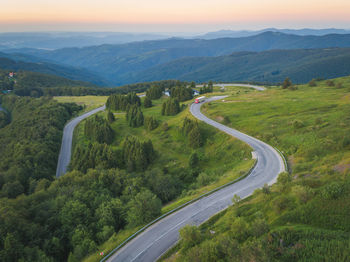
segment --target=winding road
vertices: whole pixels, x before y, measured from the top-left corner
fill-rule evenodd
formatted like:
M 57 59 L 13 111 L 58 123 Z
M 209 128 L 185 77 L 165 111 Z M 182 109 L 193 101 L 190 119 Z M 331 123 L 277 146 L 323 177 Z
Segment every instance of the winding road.
M 156 260 L 165 252 L 177 242 L 179 238 L 179 230 L 184 226 L 188 224 L 193 225 L 199 225 L 207 220 L 215 214 L 225 209 L 232 204 L 232 198 L 236 194 L 242 198 L 244 198 L 252 194 L 255 189 L 263 187 L 266 183 L 270 185 L 276 182 L 278 174 L 286 170 L 284 163 L 282 158 L 276 150 L 267 144 L 257 139 L 221 124 L 208 118 L 202 114 L 200 110 L 202 104 L 192 104 L 190 110 L 193 115 L 200 120 L 228 134 L 237 138 L 250 145 L 254 150 L 254 154 L 257 158 L 257 164 L 250 174 L 245 178 L 193 203 L 158 221 L 125 245 L 114 254 L 109 257 L 107 261 L 119 262 L 127 262 L 140 261 L 147 262 Z M 225 98 L 225 96 L 218 96 L 207 99 L 205 102 L 215 101 Z M 247 85 L 260 91 L 265 88 L 255 86 Z M 231 86 L 234 84 L 215 84 L 215 86 Z M 238 84 L 238 86 L 248 86 L 246 85 Z
M 75 128 L 81 121 L 90 116 L 105 109 L 105 104 L 104 106 L 97 108 L 77 117 L 73 119 L 65 125 L 63 132 L 62 142 L 57 165 L 56 174 L 56 178 L 57 178 L 65 174 L 67 171 L 68 166 L 70 162 L 71 157 L 72 145 L 73 133 Z

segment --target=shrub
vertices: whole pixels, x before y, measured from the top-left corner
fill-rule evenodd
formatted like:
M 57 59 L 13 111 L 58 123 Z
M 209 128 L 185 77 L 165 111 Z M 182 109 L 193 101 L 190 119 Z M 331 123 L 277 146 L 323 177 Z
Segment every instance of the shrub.
M 322 190 L 321 192 L 321 196 L 325 199 L 336 199 L 340 197 L 343 194 L 344 190 L 343 186 L 340 184 L 336 182 L 334 182 L 330 184 L 325 186 Z
M 144 106 L 145 108 L 149 108 L 152 107 L 152 101 L 147 95 L 144 100 Z
M 340 82 L 339 81 L 336 85 L 336 88 L 342 88 L 343 86 L 344 85 Z
M 145 128 L 150 131 L 151 131 L 158 127 L 158 122 L 155 118 L 151 116 L 152 117 L 145 117 L 144 124 Z
M 311 87 L 313 87 L 317 86 L 317 83 L 315 79 L 313 79 L 307 84 Z
M 292 124 L 294 128 L 298 129 L 304 127 L 304 123 L 300 120 L 296 119 L 292 121 Z
M 113 123 L 115 120 L 114 114 L 110 111 L 108 111 L 107 118 L 107 119 L 109 123 Z
M 333 80 L 327 80 L 326 82 L 327 86 L 331 87 L 335 86 L 335 84 Z
M 292 84 L 291 80 L 287 77 L 284 81 L 282 85 L 282 88 L 285 89 L 290 88 L 288 87 L 292 86 Z

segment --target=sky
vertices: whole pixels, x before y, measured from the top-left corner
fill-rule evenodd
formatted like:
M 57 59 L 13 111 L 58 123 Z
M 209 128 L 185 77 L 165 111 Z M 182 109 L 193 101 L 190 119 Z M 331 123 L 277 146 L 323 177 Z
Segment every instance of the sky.
M 260 29 L 268 27 L 285 28 L 339 28 L 350 29 L 350 0 L 207 0 L 14 0 L 1 0 L 0 15 L 0 31 L 4 32 L 15 31 L 105 31 L 132 32 L 205 32 L 223 29 L 241 30 L 246 29 Z

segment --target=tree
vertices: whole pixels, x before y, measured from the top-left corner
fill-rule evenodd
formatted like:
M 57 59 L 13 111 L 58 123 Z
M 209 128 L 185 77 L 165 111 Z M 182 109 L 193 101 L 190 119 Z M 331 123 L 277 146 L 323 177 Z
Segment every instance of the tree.
M 154 87 L 150 87 L 146 92 L 146 97 L 150 99 L 154 99 L 153 100 L 161 98 L 163 94 L 164 88 L 160 86 L 152 86 Z
M 147 95 L 144 100 L 144 106 L 145 108 L 149 108 L 152 107 L 152 101 Z
M 90 140 L 95 141 L 99 143 L 105 143 L 109 144 L 113 142 L 114 136 L 114 132 L 113 130 L 107 121 L 103 118 L 97 115 L 96 115 L 92 118 L 90 118 L 86 120 L 84 128 L 84 132 L 85 136 L 89 138 Z
M 113 123 L 115 120 L 114 114 L 110 111 L 108 111 L 107 118 L 107 119 L 109 123 Z
M 195 226 L 186 225 L 181 229 L 180 230 L 180 237 L 182 241 L 182 250 L 185 251 L 198 244 L 201 242 L 202 237 L 199 229 Z
M 191 88 L 195 88 L 196 86 L 196 84 L 193 80 L 190 85 Z
M 129 225 L 134 226 L 142 225 L 150 221 L 155 218 L 161 214 L 161 208 L 162 204 L 160 199 L 148 189 L 144 189 L 136 195 L 128 204 L 127 220 Z
M 192 153 L 189 159 L 189 167 L 193 169 L 197 167 L 198 167 L 199 161 L 199 159 L 197 153 L 193 152 L 195 153 Z
M 287 77 L 284 81 L 282 85 L 282 88 L 285 89 L 290 88 L 288 87 L 292 86 L 292 84 L 291 80 Z
M 144 117 L 140 107 L 138 105 L 134 104 L 135 105 L 129 105 L 127 108 L 126 116 L 126 120 L 128 121 L 129 126 L 134 127 L 138 127 L 143 125 L 144 123 Z
M 124 111 L 127 109 L 128 105 L 135 105 L 139 106 L 141 105 L 141 101 L 139 97 L 133 92 L 131 92 L 126 95 L 114 94 L 110 95 L 107 100 L 106 104 L 106 108 L 107 108 L 110 110 L 120 110 Z
M 180 107 L 179 103 L 177 99 L 175 99 L 169 98 L 171 99 L 167 99 L 162 105 L 162 115 L 175 115 L 180 112 Z
M 145 128 L 150 131 L 151 131 L 158 127 L 158 121 L 152 116 L 148 117 L 145 117 L 144 124 Z
M 203 143 L 201 134 L 198 126 L 195 126 L 189 133 L 188 135 L 189 141 L 190 146 L 193 148 L 197 148 L 201 146 L 202 146 Z
M 188 100 L 193 98 L 193 91 L 191 87 L 177 86 L 179 87 L 173 87 L 171 90 L 171 98 L 174 98 L 181 102 L 184 101 Z

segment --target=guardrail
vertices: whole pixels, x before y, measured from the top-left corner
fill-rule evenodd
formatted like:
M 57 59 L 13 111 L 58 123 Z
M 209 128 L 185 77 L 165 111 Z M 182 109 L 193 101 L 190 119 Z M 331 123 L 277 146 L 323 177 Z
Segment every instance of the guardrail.
M 230 182 L 216 188 L 210 191 L 203 194 L 196 198 L 185 203 L 174 209 L 169 211 L 151 222 L 146 225 L 126 239 L 104 257 L 100 260 L 100 262 L 104 262 L 105 261 L 120 249 L 137 236 L 151 226 L 160 220 L 183 208 L 205 197 L 210 195 L 219 190 L 223 188 L 233 184 L 241 180 L 250 175 L 255 168 L 257 164 L 258 161 L 256 160 L 253 165 L 247 173 L 236 179 Z
M 275 147 L 273 147 L 280 155 L 282 158 L 285 166 L 286 172 L 290 173 L 289 171 L 289 167 L 288 163 L 283 154 L 280 150 Z

